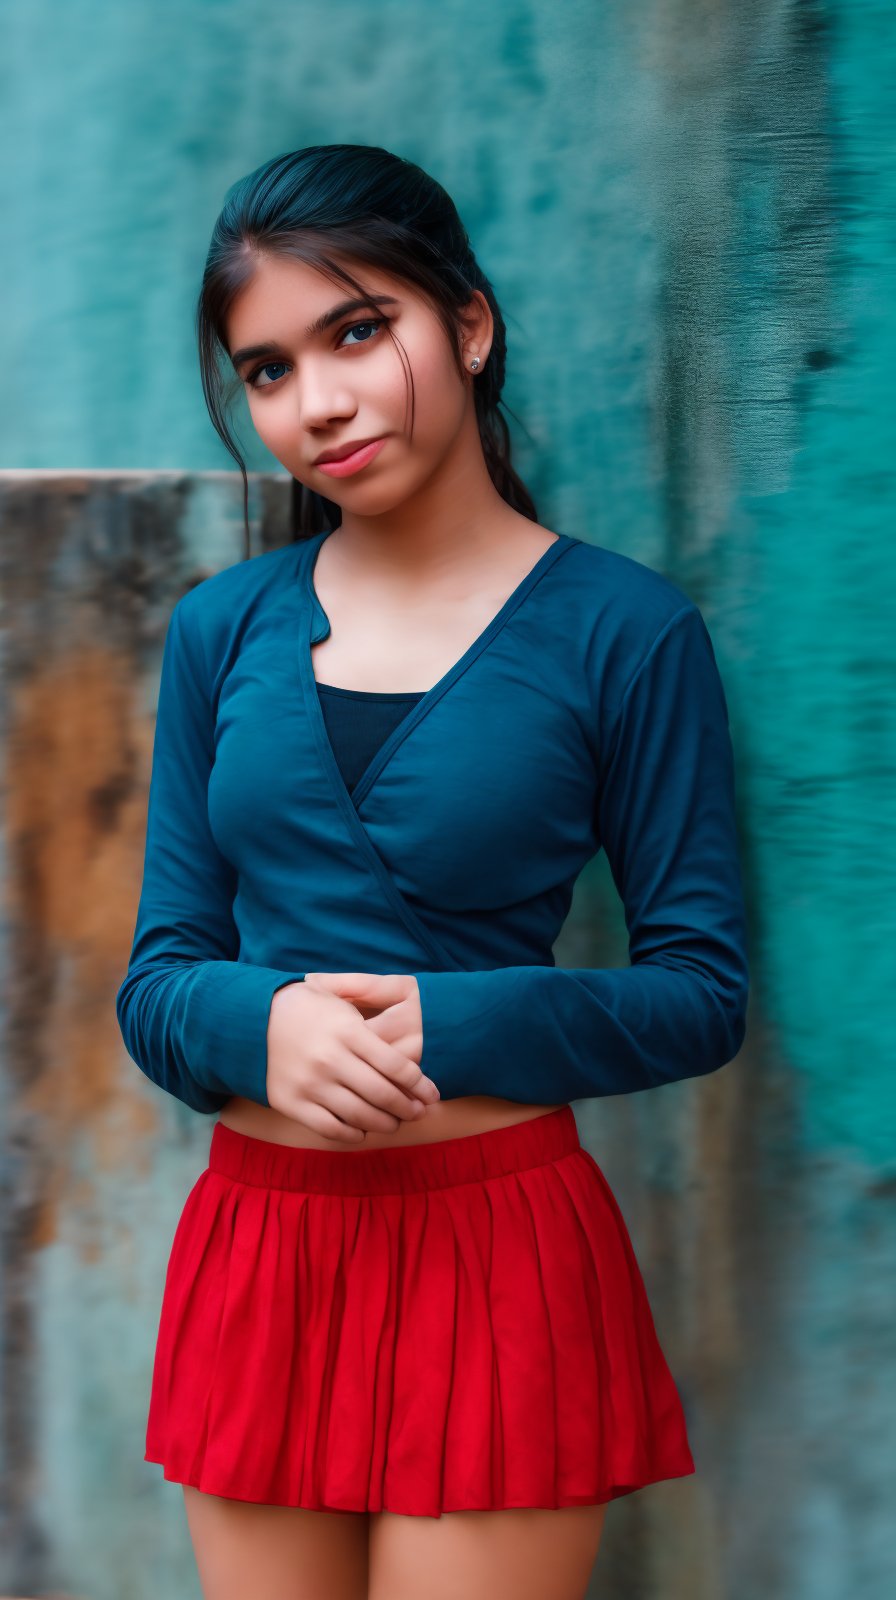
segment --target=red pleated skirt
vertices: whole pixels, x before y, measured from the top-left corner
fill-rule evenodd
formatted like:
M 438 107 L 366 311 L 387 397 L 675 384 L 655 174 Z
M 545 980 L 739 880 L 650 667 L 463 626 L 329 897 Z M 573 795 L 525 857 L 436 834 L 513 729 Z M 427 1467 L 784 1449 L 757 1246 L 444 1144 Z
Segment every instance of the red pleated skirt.
M 144 1460 L 162 1464 L 165 1478 L 237 1500 L 315 1509 L 435 1516 L 456 1510 L 570 1506 L 608 1501 L 652 1482 L 694 1473 L 681 1401 L 659 1343 L 642 1277 L 621 1211 L 600 1168 L 580 1142 L 573 1110 L 568 1107 L 485 1133 L 392 1148 L 321 1151 L 266 1142 L 215 1123 L 208 1162 L 186 1199 L 174 1236 L 166 1273 L 152 1379 Z

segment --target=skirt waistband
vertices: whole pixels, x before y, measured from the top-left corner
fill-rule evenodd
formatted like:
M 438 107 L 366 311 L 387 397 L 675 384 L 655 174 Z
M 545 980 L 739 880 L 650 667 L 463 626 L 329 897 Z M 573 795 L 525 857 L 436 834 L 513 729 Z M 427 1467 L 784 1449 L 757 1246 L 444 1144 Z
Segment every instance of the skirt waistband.
M 435 1189 L 499 1176 L 553 1161 L 582 1147 L 572 1107 L 567 1105 L 528 1120 L 475 1134 L 390 1148 L 332 1151 L 289 1146 L 249 1136 L 217 1121 L 212 1131 L 208 1168 L 241 1183 L 290 1190 L 358 1195 Z

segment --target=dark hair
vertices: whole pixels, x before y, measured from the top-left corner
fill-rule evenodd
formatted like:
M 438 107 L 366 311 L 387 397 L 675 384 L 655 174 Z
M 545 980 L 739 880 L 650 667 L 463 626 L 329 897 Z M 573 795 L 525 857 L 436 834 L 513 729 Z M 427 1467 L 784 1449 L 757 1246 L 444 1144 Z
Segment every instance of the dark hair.
M 510 432 L 501 411 L 506 359 L 506 326 L 489 280 L 478 265 L 455 205 L 441 185 L 413 163 L 376 146 L 335 144 L 311 146 L 275 157 L 230 187 L 214 226 L 195 314 L 202 386 L 212 423 L 243 475 L 246 559 L 250 554 L 247 475 L 244 461 L 227 424 L 227 409 L 241 386 L 238 379 L 226 389 L 221 357 L 228 359 L 224 321 L 235 296 L 251 280 L 255 258 L 264 253 L 302 260 L 363 296 L 369 290 L 334 259 L 334 253 L 368 264 L 416 286 L 434 307 L 452 344 L 462 374 L 457 315 L 478 288 L 487 300 L 494 320 L 493 339 L 484 368 L 474 379 L 475 408 L 485 460 L 493 483 L 503 498 L 523 515 L 538 520 L 534 500 L 511 464 Z M 302 539 L 338 525 L 342 508 L 293 478 L 291 517 L 293 538 Z M 399 343 L 387 322 L 386 331 Z

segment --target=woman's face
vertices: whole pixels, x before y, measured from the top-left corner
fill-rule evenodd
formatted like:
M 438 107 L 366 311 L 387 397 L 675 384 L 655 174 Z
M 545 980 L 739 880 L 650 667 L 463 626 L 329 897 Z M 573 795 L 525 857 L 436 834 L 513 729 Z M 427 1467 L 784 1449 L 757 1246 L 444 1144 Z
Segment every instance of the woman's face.
M 280 256 L 259 257 L 253 277 L 233 303 L 227 321 L 227 345 L 235 369 L 243 383 L 253 424 L 264 444 L 293 477 L 335 503 L 363 515 L 383 513 L 418 490 L 449 455 L 474 409 L 471 383 L 460 377 L 442 324 L 422 296 L 403 282 L 375 269 L 345 262 L 376 302 L 331 314 L 356 296 L 349 286 L 338 285 L 310 265 Z M 352 442 L 376 438 L 386 441 L 369 462 L 345 477 L 324 473 L 316 463 L 319 454 Z M 491 315 L 484 297 L 476 293 L 465 315 L 465 366 L 477 354 L 484 365 L 491 334 Z M 411 439 L 408 364 L 413 372 L 415 395 L 414 433 Z M 400 341 L 407 360 L 386 331 L 387 320 Z

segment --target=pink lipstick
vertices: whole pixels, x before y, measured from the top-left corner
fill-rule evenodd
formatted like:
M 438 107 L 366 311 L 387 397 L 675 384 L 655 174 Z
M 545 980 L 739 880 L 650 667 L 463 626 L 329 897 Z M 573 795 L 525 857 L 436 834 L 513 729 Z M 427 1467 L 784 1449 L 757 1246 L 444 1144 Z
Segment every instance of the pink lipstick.
M 375 457 L 386 442 L 386 438 L 382 437 L 363 446 L 351 454 L 340 459 L 317 463 L 317 470 L 338 478 L 346 477 L 356 472 L 365 466 Z

